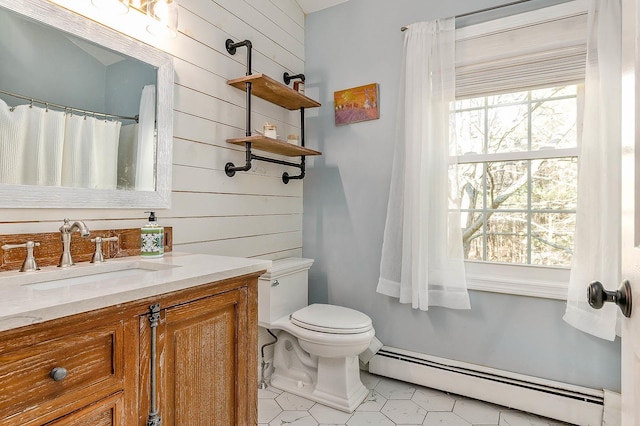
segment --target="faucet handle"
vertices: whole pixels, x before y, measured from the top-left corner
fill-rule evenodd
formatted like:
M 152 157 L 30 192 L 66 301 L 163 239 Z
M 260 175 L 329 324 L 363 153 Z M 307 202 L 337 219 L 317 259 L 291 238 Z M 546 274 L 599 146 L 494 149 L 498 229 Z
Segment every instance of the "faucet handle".
M 70 224 L 70 219 L 68 218 L 64 218 L 63 223 L 63 224 L 59 229 L 60 232 L 64 233 L 69 231 L 71 225 Z
M 118 235 L 113 237 L 97 237 L 90 240 L 92 242 L 96 245 L 94 254 L 92 258 L 91 263 L 101 263 L 105 261 L 102 251 L 102 243 L 112 241 L 119 241 Z
M 27 255 L 20 269 L 20 272 L 28 272 L 35 271 L 39 270 L 34 255 L 33 251 L 35 246 L 40 246 L 40 242 L 29 241 L 19 244 L 6 244 L 1 247 L 4 250 L 8 250 L 18 248 L 27 248 Z

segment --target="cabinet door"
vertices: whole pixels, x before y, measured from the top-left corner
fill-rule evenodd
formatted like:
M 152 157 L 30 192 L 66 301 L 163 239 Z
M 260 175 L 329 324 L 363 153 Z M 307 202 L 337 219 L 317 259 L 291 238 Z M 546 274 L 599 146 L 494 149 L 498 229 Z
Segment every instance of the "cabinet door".
M 253 354 L 257 348 L 249 347 L 251 327 L 255 326 L 255 321 L 249 321 L 248 292 L 246 286 L 237 289 L 162 310 L 157 331 L 158 380 L 157 385 L 159 411 L 164 426 L 177 425 L 202 426 L 249 425 L 251 417 L 247 395 L 250 395 L 248 374 L 258 374 L 249 368 L 248 353 Z M 143 373 L 149 371 L 149 320 L 141 317 L 141 364 Z M 143 406 L 148 400 L 149 389 L 141 389 Z M 143 376 L 142 387 L 148 386 L 148 378 Z M 149 411 L 142 409 L 141 414 Z

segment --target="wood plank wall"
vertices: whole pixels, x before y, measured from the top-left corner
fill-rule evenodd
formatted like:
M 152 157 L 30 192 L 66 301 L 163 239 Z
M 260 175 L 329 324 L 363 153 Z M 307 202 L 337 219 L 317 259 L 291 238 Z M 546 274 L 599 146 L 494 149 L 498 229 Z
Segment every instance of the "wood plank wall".
M 294 0 L 179 0 L 179 36 L 169 41 L 157 41 L 146 35 L 135 37 L 173 55 L 175 71 L 172 209 L 157 211 L 160 224 L 173 227 L 174 251 L 180 251 L 273 259 L 302 255 L 302 182 L 293 180 L 286 186 L 281 181 L 282 171 L 297 174 L 298 169 L 256 161 L 252 171 L 229 178 L 224 173 L 225 162 L 232 161 L 237 165 L 244 163 L 244 151 L 226 143 L 226 139 L 245 135 L 245 93 L 226 85 L 226 80 L 245 75 L 246 49 L 240 48 L 234 57 L 227 53 L 224 46 L 228 37 L 235 41 L 250 39 L 253 45 L 253 72 L 262 72 L 279 81 L 285 71 L 296 74 L 304 71 L 304 14 Z M 142 226 L 146 221 L 144 211 L 120 209 L 67 209 L 62 206 L 54 209 L 0 209 L 0 234 L 55 232 L 65 217 L 84 220 L 90 229 L 132 228 Z M 265 122 L 275 123 L 282 138 L 291 133 L 300 133 L 299 112 L 285 110 L 254 97 L 253 101 L 252 128 L 261 128 Z M 114 29 L 133 35 L 130 30 L 111 25 Z

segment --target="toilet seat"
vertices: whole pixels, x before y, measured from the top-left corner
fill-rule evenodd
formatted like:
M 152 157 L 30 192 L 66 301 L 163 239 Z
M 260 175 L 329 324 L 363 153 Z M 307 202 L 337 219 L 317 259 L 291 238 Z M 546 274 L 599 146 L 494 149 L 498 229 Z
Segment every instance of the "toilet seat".
M 297 311 L 290 315 L 290 321 L 293 325 L 313 331 L 321 333 L 336 334 L 355 334 L 366 333 L 372 329 L 372 322 L 370 317 L 363 313 L 349 308 L 339 306 L 323 304 L 312 304 Z

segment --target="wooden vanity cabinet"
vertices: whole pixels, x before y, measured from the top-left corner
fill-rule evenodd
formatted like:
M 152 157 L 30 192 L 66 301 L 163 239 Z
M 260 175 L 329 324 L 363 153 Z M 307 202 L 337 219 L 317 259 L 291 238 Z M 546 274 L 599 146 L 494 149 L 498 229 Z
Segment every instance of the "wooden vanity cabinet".
M 47 424 L 124 391 L 127 386 L 126 372 L 137 369 L 137 361 L 127 354 L 127 341 L 135 337 L 135 322 L 107 315 L 99 317 L 93 313 L 70 317 L 0 333 L 0 424 L 26 426 Z M 110 409 L 110 422 L 101 424 L 125 425 L 127 420 L 125 406 L 120 404 Z
M 0 333 L 0 424 L 4 426 L 67 425 L 146 425 L 150 407 L 151 353 L 150 305 L 160 304 L 160 317 L 156 331 L 157 393 L 156 402 L 163 426 L 182 425 L 196 426 L 257 425 L 257 280 L 261 272 L 165 294 Z M 66 368 L 66 377 L 56 381 L 50 375 L 55 368 Z

